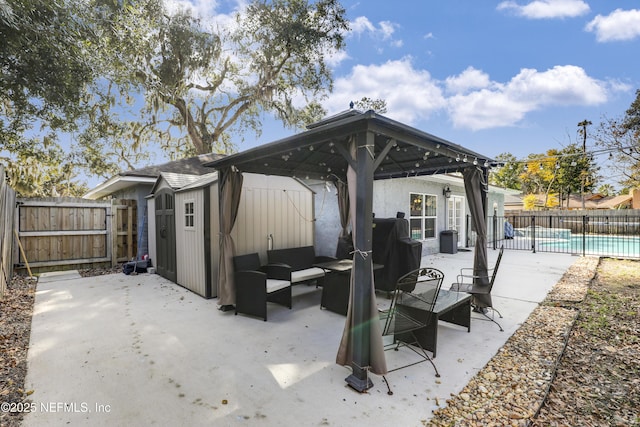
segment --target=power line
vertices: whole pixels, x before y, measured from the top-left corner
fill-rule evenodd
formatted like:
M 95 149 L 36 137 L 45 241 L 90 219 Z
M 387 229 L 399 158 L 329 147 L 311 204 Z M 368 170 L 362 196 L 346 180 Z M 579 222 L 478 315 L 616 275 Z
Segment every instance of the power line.
M 538 162 L 548 160 L 558 160 L 566 158 L 588 156 L 593 157 L 605 154 L 611 154 L 628 149 L 632 150 L 634 146 L 624 146 L 626 147 L 614 148 L 608 148 L 583 152 L 569 153 L 554 155 L 549 155 L 541 157 L 503 161 L 495 161 L 491 166 L 498 167 L 503 167 L 509 164 L 525 164 L 533 162 Z

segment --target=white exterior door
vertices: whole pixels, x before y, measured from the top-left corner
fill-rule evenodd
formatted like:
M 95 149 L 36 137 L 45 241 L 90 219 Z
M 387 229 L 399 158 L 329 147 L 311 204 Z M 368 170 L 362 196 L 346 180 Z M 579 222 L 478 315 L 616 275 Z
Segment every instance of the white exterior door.
M 451 195 L 451 197 L 447 199 L 447 229 L 457 231 L 458 241 L 458 247 L 465 241 L 465 221 L 464 223 L 465 213 L 464 211 L 465 201 L 464 197 Z

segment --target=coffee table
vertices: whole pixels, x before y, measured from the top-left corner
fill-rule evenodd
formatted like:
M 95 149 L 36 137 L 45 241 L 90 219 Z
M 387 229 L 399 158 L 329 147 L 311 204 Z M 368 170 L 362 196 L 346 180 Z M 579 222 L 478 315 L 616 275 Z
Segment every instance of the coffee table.
M 440 289 L 433 308 L 430 321 L 421 329 L 414 331 L 415 335 L 423 348 L 432 352 L 434 359 L 436 355 L 438 331 L 438 324 L 440 320 L 467 328 L 467 332 L 470 332 L 471 318 L 471 304 L 472 296 L 469 294 Z M 420 301 L 413 299 L 407 299 L 403 302 L 398 302 L 397 307 L 399 311 L 402 311 L 417 319 L 423 319 L 429 316 L 429 311 L 419 305 Z M 396 339 L 403 341 L 402 336 L 395 336 Z

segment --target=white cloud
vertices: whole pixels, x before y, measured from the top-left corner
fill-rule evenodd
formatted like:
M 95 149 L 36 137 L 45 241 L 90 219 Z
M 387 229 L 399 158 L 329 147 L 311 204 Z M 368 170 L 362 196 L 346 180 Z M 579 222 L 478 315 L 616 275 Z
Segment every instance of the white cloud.
M 507 82 L 496 82 L 491 80 L 489 75 L 481 70 L 470 67 L 458 75 L 439 81 L 433 78 L 427 71 L 414 68 L 410 57 L 401 60 L 389 61 L 381 65 L 355 66 L 349 75 L 335 80 L 333 93 L 323 105 L 332 114 L 347 109 L 350 101 L 356 101 L 364 97 L 386 100 L 388 117 L 410 124 L 414 124 L 438 114 L 446 113 L 455 127 L 476 130 L 517 125 L 528 113 L 550 107 L 597 105 L 608 101 L 609 91 L 629 90 L 628 85 L 612 82 L 599 81 L 587 75 L 583 68 L 571 65 L 557 66 L 547 70 L 523 69 Z
M 190 10 L 195 16 L 208 17 L 213 15 L 218 6 L 218 1 L 196 0 L 165 0 L 165 4 L 169 13 L 174 14 L 180 10 Z
M 445 81 L 447 91 L 457 94 L 462 94 L 467 92 L 470 90 L 485 88 L 491 85 L 489 75 L 472 67 L 468 67 L 467 69 L 457 76 L 448 77 Z
M 527 113 L 547 107 L 577 105 L 597 105 L 607 101 L 607 83 L 589 77 L 581 67 L 568 65 L 558 66 L 542 72 L 532 69 L 523 69 L 507 83 L 492 83 L 485 88 L 465 94 L 457 94 L 449 98 L 449 113 L 455 126 L 475 130 L 495 127 L 516 125 Z
M 391 23 L 393 22 L 386 21 L 382 21 L 379 23 L 380 29 L 379 31 L 382 36 L 382 40 L 387 40 L 392 38 L 394 33 L 397 26 L 398 25 Z
M 350 22 L 350 27 L 353 34 L 360 35 L 364 33 L 374 33 L 376 30 L 374 25 L 370 22 L 368 18 L 361 16 Z
M 595 32 L 597 41 L 602 42 L 630 40 L 640 37 L 640 10 L 635 9 L 629 10 L 617 9 L 607 16 L 598 15 L 590 22 L 585 26 L 585 30 L 589 32 Z
M 348 36 L 352 35 L 359 36 L 366 35 L 372 39 L 382 41 L 388 42 L 395 47 L 400 47 L 403 45 L 403 41 L 394 39 L 394 35 L 399 25 L 389 21 L 382 21 L 378 23 L 378 26 L 374 25 L 369 19 L 363 16 L 361 16 L 350 22 L 351 33 L 346 35 Z
M 589 12 L 590 8 L 588 4 L 582 0 L 536 0 L 521 6 L 516 1 L 502 1 L 497 7 L 497 10 L 513 11 L 516 15 L 531 19 L 543 19 L 570 18 L 580 16 Z
M 333 93 L 324 105 L 329 110 L 330 114 L 347 109 L 350 101 L 356 101 L 366 97 L 373 99 L 384 99 L 387 103 L 387 116 L 411 124 L 422 118 L 426 118 L 434 112 L 441 111 L 446 107 L 446 102 L 439 87 L 428 72 L 423 70 L 416 70 L 412 65 L 410 57 L 401 60 L 389 61 L 380 65 L 358 65 L 354 67 L 350 75 L 336 79 Z

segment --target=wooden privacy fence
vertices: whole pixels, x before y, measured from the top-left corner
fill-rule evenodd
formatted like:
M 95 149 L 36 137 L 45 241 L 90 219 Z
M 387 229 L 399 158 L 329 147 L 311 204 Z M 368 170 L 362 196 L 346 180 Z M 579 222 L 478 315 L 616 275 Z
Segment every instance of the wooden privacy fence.
M 121 262 L 136 258 L 137 242 L 137 209 L 135 200 L 119 200 L 99 201 L 71 198 L 41 198 L 37 199 L 17 199 L 16 221 L 21 251 L 14 247 L 14 257 L 18 266 L 23 267 L 29 266 L 41 272 L 55 268 L 75 268 L 80 265 L 93 264 L 103 265 L 108 263 L 114 266 Z
M 12 260 L 13 242 L 14 218 L 16 195 L 14 190 L 10 188 L 5 178 L 5 172 L 4 167 L 0 164 L 0 220 L 2 227 L 0 230 L 0 300 L 5 296 L 7 286 L 13 275 L 13 264 Z

